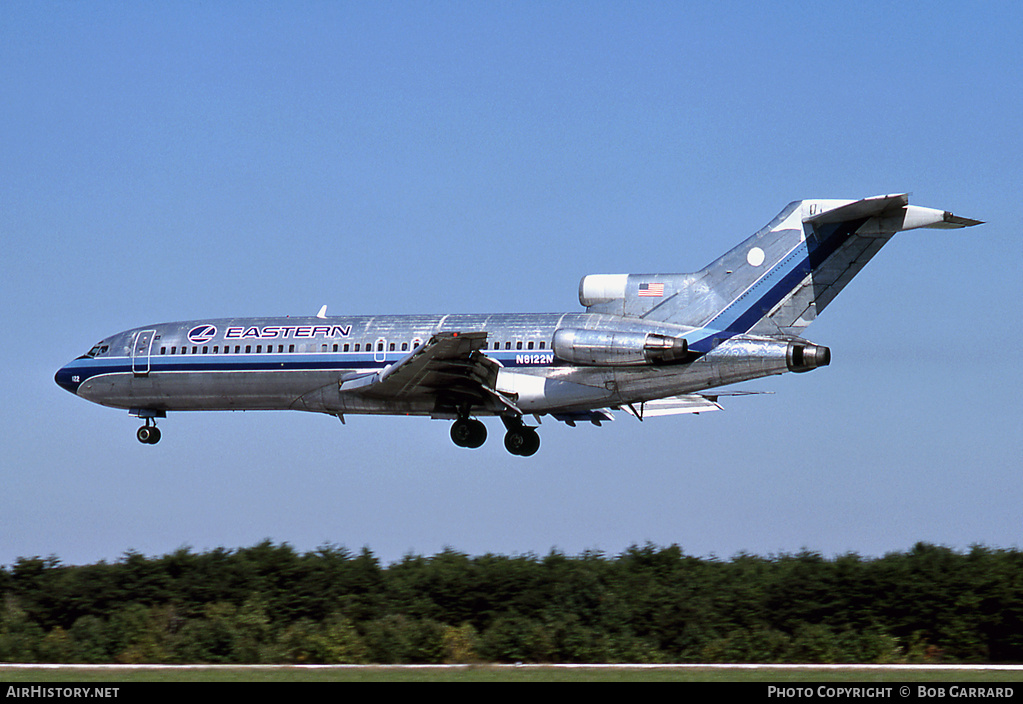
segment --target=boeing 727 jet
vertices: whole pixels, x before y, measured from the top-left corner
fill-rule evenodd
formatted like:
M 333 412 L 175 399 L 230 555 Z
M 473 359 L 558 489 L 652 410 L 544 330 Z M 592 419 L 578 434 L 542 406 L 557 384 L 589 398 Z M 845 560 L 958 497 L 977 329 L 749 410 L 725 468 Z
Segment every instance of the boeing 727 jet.
M 343 422 L 346 414 L 418 415 L 451 420 L 450 435 L 456 445 L 475 449 L 485 442 L 488 430 L 479 417 L 498 416 L 505 427 L 504 447 L 515 455 L 530 456 L 540 448 L 539 434 L 523 418 L 547 415 L 570 424 L 611 420 L 616 410 L 640 417 L 718 410 L 721 386 L 787 372 L 805 372 L 830 364 L 830 349 L 803 339 L 804 330 L 896 232 L 918 228 L 962 228 L 981 223 L 944 211 L 910 205 L 905 193 L 857 200 L 803 200 L 790 203 L 765 227 L 698 272 L 675 274 L 597 274 L 583 277 L 578 290 L 582 313 L 352 316 L 293 318 L 228 318 L 146 325 L 109 336 L 55 373 L 59 386 L 94 403 L 124 409 L 145 422 L 136 432 L 140 442 L 154 445 L 161 437 L 155 421 L 173 410 L 302 410 L 334 415 Z

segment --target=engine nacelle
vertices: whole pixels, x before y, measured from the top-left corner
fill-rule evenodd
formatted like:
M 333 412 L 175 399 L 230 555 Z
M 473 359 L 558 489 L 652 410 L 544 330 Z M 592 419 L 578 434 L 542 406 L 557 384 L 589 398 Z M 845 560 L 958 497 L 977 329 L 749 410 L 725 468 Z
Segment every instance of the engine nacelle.
M 554 353 L 560 359 L 577 364 L 601 366 L 628 366 L 671 363 L 683 361 L 688 351 L 687 341 L 683 338 L 647 332 L 613 331 L 564 328 L 556 331 L 553 340 Z

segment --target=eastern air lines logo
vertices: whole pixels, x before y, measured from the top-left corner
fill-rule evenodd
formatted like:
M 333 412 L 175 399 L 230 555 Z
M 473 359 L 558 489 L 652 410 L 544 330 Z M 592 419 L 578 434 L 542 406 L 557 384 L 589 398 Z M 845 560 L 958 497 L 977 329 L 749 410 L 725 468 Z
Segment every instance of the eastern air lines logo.
M 215 326 L 207 324 L 199 325 L 191 329 L 188 333 L 188 338 L 192 343 L 201 344 L 208 342 L 217 334 L 217 330 Z

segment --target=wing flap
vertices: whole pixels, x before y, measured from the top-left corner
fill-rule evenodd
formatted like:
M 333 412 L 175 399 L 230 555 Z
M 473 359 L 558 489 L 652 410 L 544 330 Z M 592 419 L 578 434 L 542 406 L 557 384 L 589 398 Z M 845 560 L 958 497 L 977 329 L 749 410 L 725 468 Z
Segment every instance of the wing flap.
M 741 396 L 762 394 L 770 392 L 739 390 L 707 393 L 684 394 L 620 407 L 620 409 L 641 420 L 648 417 L 698 413 L 715 411 L 724 409 L 717 401 L 722 396 Z
M 493 410 L 521 413 L 511 400 L 495 390 L 500 364 L 481 352 L 487 337 L 487 332 L 444 332 L 436 334 L 399 361 L 377 372 L 348 375 L 339 379 L 339 391 L 343 393 L 358 393 L 379 398 L 405 398 L 413 396 L 430 396 L 435 398 L 438 407 L 453 408 L 480 406 Z
M 577 422 L 586 421 L 598 426 L 603 422 L 613 421 L 615 416 L 607 410 L 603 409 L 592 409 L 594 410 L 563 412 L 555 412 L 551 414 L 558 421 L 564 422 L 570 426 L 574 427 Z
M 641 420 L 651 417 L 707 412 L 723 410 L 717 402 L 716 397 L 699 394 L 687 394 L 624 406 L 620 409 Z

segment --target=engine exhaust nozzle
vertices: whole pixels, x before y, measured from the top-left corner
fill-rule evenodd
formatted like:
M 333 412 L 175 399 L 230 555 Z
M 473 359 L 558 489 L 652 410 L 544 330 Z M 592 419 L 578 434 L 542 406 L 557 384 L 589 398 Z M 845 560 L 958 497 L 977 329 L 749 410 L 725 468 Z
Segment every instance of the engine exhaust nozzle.
M 828 347 L 809 343 L 789 343 L 786 361 L 789 370 L 798 373 L 806 372 L 816 368 L 829 365 L 831 360 L 830 350 Z

